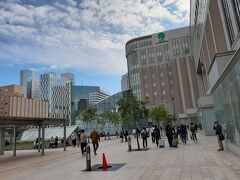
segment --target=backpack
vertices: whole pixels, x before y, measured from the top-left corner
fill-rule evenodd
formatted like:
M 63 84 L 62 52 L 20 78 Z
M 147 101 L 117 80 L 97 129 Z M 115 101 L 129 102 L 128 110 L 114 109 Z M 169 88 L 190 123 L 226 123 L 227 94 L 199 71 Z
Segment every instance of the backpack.
M 141 135 L 142 138 L 146 138 L 147 136 L 147 135 L 146 131 L 142 131 L 141 134 Z
M 225 137 L 222 133 L 217 136 L 219 136 L 219 140 L 222 141 L 226 138 Z

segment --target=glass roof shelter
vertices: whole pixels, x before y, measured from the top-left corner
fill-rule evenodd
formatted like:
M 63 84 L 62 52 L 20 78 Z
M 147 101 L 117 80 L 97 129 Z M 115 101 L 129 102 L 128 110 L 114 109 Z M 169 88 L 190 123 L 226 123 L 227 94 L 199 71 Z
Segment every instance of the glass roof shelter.
M 44 150 L 45 130 L 45 126 L 48 125 L 63 125 L 63 131 L 64 147 L 64 151 L 66 151 L 66 119 L 54 118 L 38 118 L 22 117 L 2 116 L 0 116 L 0 155 L 4 155 L 4 151 L 5 133 L 5 128 L 8 127 L 13 127 L 14 142 L 13 143 L 13 156 L 16 156 L 16 127 L 21 125 L 21 126 L 25 125 L 26 126 L 32 125 L 34 126 L 38 126 L 38 139 L 42 139 L 42 142 L 41 155 L 44 155 Z M 40 152 L 40 146 L 38 146 L 38 152 Z

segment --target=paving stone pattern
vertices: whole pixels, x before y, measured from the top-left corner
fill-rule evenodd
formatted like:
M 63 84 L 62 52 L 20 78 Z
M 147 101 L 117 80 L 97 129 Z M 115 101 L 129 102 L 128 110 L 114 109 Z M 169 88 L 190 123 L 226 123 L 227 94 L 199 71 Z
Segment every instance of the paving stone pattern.
M 46 150 L 45 156 L 41 157 L 39 153 L 34 150 L 17 151 L 17 157 L 11 157 L 11 152 L 6 152 L 4 156 L 0 156 L 0 180 L 6 180 L 19 179 L 30 180 L 39 179 L 43 180 L 47 179 L 51 180 L 68 179 L 107 180 L 173 180 L 214 180 L 235 180 L 240 179 L 240 157 L 239 157 L 228 151 L 224 151 L 220 152 L 216 151 L 218 147 L 216 137 L 213 136 L 209 137 L 198 134 L 199 141 L 197 145 L 190 141 L 188 141 L 186 145 L 180 144 L 178 148 L 171 148 L 167 147 L 159 149 L 154 143 L 153 145 L 150 138 L 148 138 L 148 143 L 151 150 L 145 151 L 141 151 L 127 152 L 128 148 L 128 143 L 120 143 L 120 139 L 104 140 L 101 141 L 97 156 L 92 155 L 92 165 L 102 163 L 102 153 L 105 153 L 108 163 L 128 163 L 117 171 L 97 172 L 84 172 L 86 160 L 80 153 L 80 149 L 77 147 L 68 147 L 66 152 L 64 152 L 60 149 Z M 132 137 L 132 147 L 136 149 L 136 139 Z M 166 141 L 165 145 L 169 145 Z

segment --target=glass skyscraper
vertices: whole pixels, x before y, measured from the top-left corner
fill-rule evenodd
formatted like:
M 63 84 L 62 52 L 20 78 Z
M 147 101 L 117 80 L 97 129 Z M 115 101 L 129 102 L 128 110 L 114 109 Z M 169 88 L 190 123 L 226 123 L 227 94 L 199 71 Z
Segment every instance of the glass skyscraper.
M 34 75 L 35 75 L 33 71 L 27 69 L 25 70 L 21 70 L 20 73 L 20 85 L 23 89 L 24 95 L 24 97 L 29 99 L 32 98 L 32 92 L 33 82 L 35 78 Z
M 69 120 L 70 120 L 71 108 L 71 81 L 68 79 L 60 77 L 58 77 L 56 73 L 50 72 L 52 73 L 41 74 L 40 77 L 40 98 L 49 102 L 49 117 L 60 118 L 65 118 Z

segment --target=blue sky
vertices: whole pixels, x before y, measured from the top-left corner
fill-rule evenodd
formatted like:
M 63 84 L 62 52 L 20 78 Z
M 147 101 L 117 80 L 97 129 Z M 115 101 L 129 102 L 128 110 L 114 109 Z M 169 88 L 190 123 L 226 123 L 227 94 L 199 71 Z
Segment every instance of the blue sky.
M 121 91 L 120 79 L 122 75 L 127 72 L 127 67 L 125 55 L 125 43 L 129 40 L 136 37 L 185 26 L 189 24 L 189 8 L 190 0 L 0 0 L 0 85 L 15 84 L 19 84 L 19 70 L 28 68 L 36 70 L 38 75 L 42 73 L 51 71 L 60 73 L 65 72 L 70 72 L 75 74 L 75 78 L 76 84 L 83 85 L 98 85 L 103 89 L 108 91 L 112 94 Z

